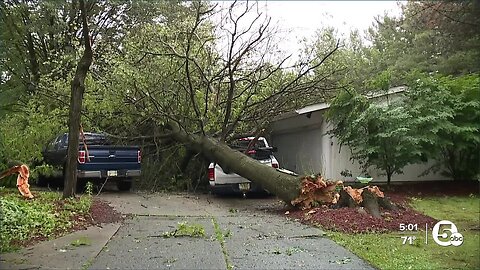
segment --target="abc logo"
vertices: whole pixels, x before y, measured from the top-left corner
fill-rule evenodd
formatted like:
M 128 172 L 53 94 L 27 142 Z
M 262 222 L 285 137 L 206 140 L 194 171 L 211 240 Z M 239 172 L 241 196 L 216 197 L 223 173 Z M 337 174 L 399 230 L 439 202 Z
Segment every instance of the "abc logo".
M 463 244 L 463 238 L 462 234 L 459 233 L 457 228 L 455 224 L 454 223 L 447 220 L 442 220 L 435 224 L 432 231 L 432 235 L 434 240 L 438 245 L 443 246 L 448 246 L 452 245 L 455 246 L 459 246 Z M 447 232 L 451 233 L 449 237 Z M 440 232 L 441 226 L 442 228 L 442 232 Z

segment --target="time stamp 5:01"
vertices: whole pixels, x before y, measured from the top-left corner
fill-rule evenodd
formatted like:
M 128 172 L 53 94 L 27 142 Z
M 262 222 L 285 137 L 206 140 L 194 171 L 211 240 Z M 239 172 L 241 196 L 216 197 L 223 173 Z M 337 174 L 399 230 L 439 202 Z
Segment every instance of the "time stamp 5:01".
M 418 224 L 406 223 L 400 223 L 399 226 L 399 231 L 402 233 L 417 233 L 418 231 Z M 405 236 L 401 236 L 402 242 L 403 245 L 408 244 L 412 245 L 417 238 L 415 235 L 403 235 Z M 426 231 L 427 233 L 427 228 Z
M 458 229 L 454 223 L 447 220 L 443 220 L 436 223 L 432 229 L 432 237 L 435 243 L 441 246 L 458 246 L 462 245 L 464 240 L 462 234 L 458 233 Z M 399 232 L 403 234 L 407 234 L 400 237 L 403 245 L 407 244 L 412 245 L 414 244 L 415 240 L 417 240 L 417 236 L 412 234 L 419 234 L 419 225 L 414 223 L 399 223 Z M 428 230 L 429 232 L 428 224 L 425 224 L 425 244 L 428 244 Z

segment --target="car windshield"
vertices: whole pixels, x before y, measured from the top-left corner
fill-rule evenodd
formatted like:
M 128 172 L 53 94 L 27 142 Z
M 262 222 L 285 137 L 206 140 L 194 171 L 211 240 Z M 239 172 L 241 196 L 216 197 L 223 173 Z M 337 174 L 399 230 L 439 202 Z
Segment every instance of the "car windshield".
M 272 154 L 272 150 L 266 147 L 265 140 L 263 139 L 258 139 L 255 143 L 246 154 L 255 159 L 260 160 L 264 160 L 269 159 Z M 232 148 L 242 152 L 244 152 L 247 150 L 248 146 L 252 141 L 254 139 L 250 138 L 244 138 L 233 141 L 230 145 Z
M 235 149 L 242 150 L 246 150 L 249 144 L 251 143 L 252 139 L 247 138 L 244 138 L 233 141 L 231 144 L 231 147 Z M 252 149 L 264 147 L 266 146 L 264 140 L 260 140 L 259 138 L 251 148 Z
M 109 142 L 107 138 L 103 135 L 97 134 L 85 134 L 85 143 L 88 145 L 105 145 L 109 144 Z M 80 142 L 82 142 L 82 138 L 80 135 Z
M 99 134 L 85 133 L 85 143 L 88 145 L 108 145 L 111 143 L 110 142 L 106 136 L 102 134 Z M 65 134 L 64 137 L 64 142 L 67 143 L 68 141 L 68 134 Z M 79 143 L 82 144 L 83 142 L 82 137 L 80 134 L 79 139 Z

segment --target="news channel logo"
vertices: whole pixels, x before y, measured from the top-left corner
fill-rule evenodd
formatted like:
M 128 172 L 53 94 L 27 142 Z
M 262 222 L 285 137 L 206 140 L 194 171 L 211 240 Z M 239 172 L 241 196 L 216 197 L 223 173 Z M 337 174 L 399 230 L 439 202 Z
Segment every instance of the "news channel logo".
M 450 221 L 446 220 L 441 220 L 435 224 L 432 230 L 432 235 L 433 239 L 438 245 L 446 247 L 449 246 L 458 246 L 462 245 L 464 240 L 463 235 L 458 232 L 458 229 L 454 223 Z

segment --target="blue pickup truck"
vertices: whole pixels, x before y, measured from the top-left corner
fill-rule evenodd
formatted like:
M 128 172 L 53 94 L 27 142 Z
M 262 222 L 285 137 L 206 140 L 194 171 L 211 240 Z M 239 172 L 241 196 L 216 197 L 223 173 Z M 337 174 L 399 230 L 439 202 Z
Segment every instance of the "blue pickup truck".
M 99 182 L 107 179 L 116 181 L 118 189 L 122 191 L 126 191 L 130 189 L 132 185 L 132 178 L 141 176 L 141 152 L 139 146 L 119 146 L 111 145 L 109 140 L 105 135 L 97 133 L 84 133 L 84 140 L 80 139 L 77 170 L 77 182 L 78 186 L 84 185 L 88 181 Z M 68 134 L 64 132 L 49 143 L 43 152 L 43 156 L 45 163 L 53 166 L 60 167 L 64 170 L 65 169 L 68 141 Z M 87 146 L 85 150 L 84 141 Z

